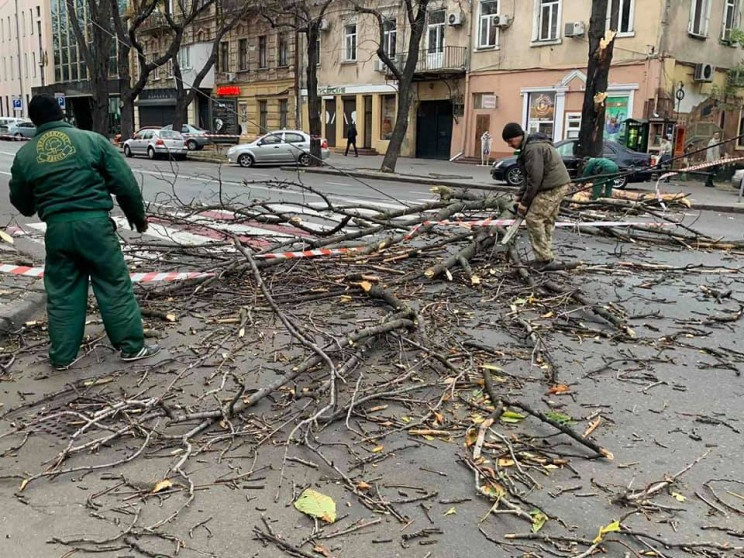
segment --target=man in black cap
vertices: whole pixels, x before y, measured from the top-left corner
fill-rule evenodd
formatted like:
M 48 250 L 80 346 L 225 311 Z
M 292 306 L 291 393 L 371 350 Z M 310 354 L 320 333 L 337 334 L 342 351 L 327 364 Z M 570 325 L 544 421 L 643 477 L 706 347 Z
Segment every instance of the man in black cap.
M 538 270 L 549 271 L 557 268 L 552 249 L 554 228 L 561 202 L 568 193 L 570 186 L 570 177 L 561 157 L 553 145 L 551 139 L 542 134 L 527 135 L 518 123 L 509 123 L 503 129 L 502 138 L 512 149 L 519 150 L 517 162 L 523 177 L 523 183 L 517 195 L 518 213 L 524 217 L 535 256 L 535 265 Z
M 109 212 L 113 208 L 112 193 L 130 222 L 142 234 L 148 227 L 143 200 L 133 173 L 121 155 L 104 136 L 91 132 L 79 130 L 63 121 L 63 114 L 55 98 L 48 95 L 34 96 L 29 105 L 29 116 L 37 127 L 35 137 L 17 153 L 11 169 L 10 201 L 25 217 L 37 214 L 47 225 L 45 237 L 46 259 L 44 281 L 47 297 L 50 344 L 49 356 L 52 366 L 63 371 L 75 361 L 84 334 L 89 282 L 93 288 L 108 337 L 125 362 L 151 357 L 159 351 L 158 345 L 145 345 L 140 311 Z

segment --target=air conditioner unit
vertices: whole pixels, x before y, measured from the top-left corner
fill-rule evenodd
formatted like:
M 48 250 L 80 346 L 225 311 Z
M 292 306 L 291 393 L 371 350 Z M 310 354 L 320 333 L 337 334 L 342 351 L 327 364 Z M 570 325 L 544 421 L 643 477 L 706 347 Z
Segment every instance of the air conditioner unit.
M 584 22 L 579 21 L 577 22 L 569 22 L 565 24 L 564 31 L 564 37 L 580 37 L 584 36 L 586 31 Z
M 388 69 L 385 63 L 380 59 L 376 59 L 374 63 L 374 71 L 384 73 L 388 71 Z
M 697 82 L 712 82 L 714 78 L 715 74 L 715 68 L 712 64 L 708 63 L 703 63 L 695 65 L 694 80 Z
M 453 12 L 448 15 L 448 19 L 447 21 L 449 26 L 453 26 L 453 27 L 462 25 L 464 21 L 464 14 L 461 9 Z
M 330 28 L 330 21 L 324 18 L 320 21 L 319 27 L 319 31 L 328 31 Z
M 512 22 L 512 17 L 508 15 L 498 15 L 493 17 L 493 25 L 497 27 L 505 28 L 510 26 Z
M 233 73 L 226 73 L 226 81 L 230 83 L 234 83 L 236 80 L 236 75 Z

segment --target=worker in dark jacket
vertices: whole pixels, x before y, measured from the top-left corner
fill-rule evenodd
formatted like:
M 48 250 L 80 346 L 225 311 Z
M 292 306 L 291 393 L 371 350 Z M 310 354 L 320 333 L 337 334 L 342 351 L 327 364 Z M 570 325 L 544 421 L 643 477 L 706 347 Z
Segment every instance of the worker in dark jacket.
M 502 137 L 511 148 L 520 150 L 517 161 L 524 180 L 517 196 L 519 214 L 524 216 L 534 253 L 536 269 L 548 271 L 557 267 L 552 249 L 554 228 L 561 202 L 568 193 L 570 186 L 570 177 L 561 157 L 548 137 L 541 134 L 527 135 L 518 123 L 509 123 L 503 128 Z
M 613 184 L 619 173 L 619 166 L 613 161 L 606 158 L 591 158 L 587 157 L 582 162 L 583 171 L 581 176 L 585 178 L 596 177 L 593 182 L 592 195 L 592 200 L 596 200 L 601 197 L 612 198 L 613 194 Z
M 358 157 L 357 144 L 356 146 L 358 132 L 355 123 L 352 121 L 349 125 L 347 131 L 347 145 L 345 153 L 345 156 L 348 156 L 349 149 L 352 145 L 354 149 L 355 156 Z
M 142 234 L 148 227 L 143 201 L 135 177 L 119 152 L 102 135 L 77 129 L 63 121 L 63 114 L 55 98 L 48 95 L 34 96 L 29 105 L 29 116 L 37 127 L 35 137 L 17 153 L 11 169 L 10 201 L 25 217 L 37 213 L 47 226 L 45 237 L 46 263 L 44 275 L 50 340 L 49 360 L 56 369 L 66 369 L 75 361 L 84 333 L 89 283 L 90 278 L 109 340 L 125 362 L 151 357 L 159 351 L 158 345 L 145 346 L 140 311 L 109 212 L 113 207 L 111 195 L 115 195 L 120 206 L 130 223 Z

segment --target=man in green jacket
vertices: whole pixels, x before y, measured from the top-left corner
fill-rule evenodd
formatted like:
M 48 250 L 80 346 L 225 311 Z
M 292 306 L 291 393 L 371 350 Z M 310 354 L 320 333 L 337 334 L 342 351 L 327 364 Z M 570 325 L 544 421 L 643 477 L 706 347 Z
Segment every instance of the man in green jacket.
M 111 194 L 115 195 L 120 206 L 130 223 L 142 234 L 148 227 L 143 200 L 133 173 L 117 150 L 102 135 L 77 129 L 63 121 L 63 114 L 55 98 L 48 95 L 34 96 L 29 105 L 29 116 L 37 128 L 34 138 L 17 153 L 11 169 L 10 202 L 25 216 L 37 214 L 47 225 L 45 237 L 46 263 L 44 275 L 50 340 L 49 361 L 57 369 L 66 370 L 76 359 L 84 334 L 89 283 L 90 278 L 108 337 L 125 362 L 151 357 L 159 351 L 158 345 L 145 346 L 140 311 L 109 212 L 113 207 Z
M 582 163 L 583 169 L 582 176 L 585 178 L 596 177 L 593 183 L 592 194 L 592 200 L 596 200 L 601 197 L 612 198 L 613 194 L 613 185 L 615 180 L 619 173 L 619 166 L 613 161 L 606 158 L 585 158 Z
M 557 269 L 552 248 L 555 224 L 559 211 L 561 202 L 570 190 L 570 177 L 561 157 L 547 136 L 540 134 L 527 135 L 518 123 L 509 123 L 503 128 L 502 137 L 511 148 L 520 150 L 517 161 L 524 180 L 517 195 L 518 213 L 524 217 L 535 256 L 535 265 L 538 270 L 547 271 Z

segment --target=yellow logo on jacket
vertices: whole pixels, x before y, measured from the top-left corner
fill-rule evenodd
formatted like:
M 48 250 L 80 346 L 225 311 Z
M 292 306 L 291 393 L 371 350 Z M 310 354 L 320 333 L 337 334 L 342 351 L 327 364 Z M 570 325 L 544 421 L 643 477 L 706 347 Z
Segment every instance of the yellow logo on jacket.
M 68 135 L 59 131 L 53 130 L 43 134 L 40 138 L 36 146 L 37 154 L 37 162 L 41 164 L 50 163 L 56 163 L 61 161 L 74 154 L 76 150 L 71 141 Z

